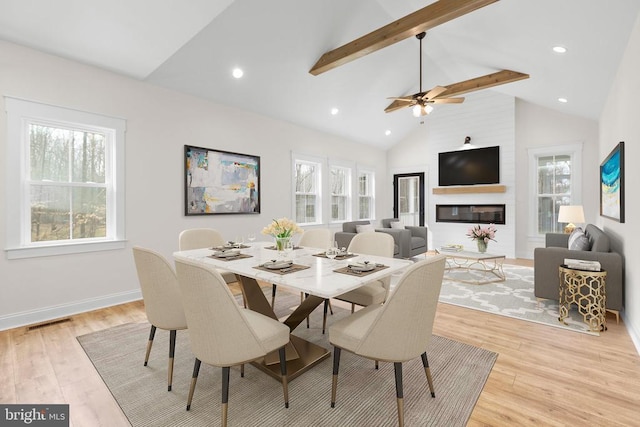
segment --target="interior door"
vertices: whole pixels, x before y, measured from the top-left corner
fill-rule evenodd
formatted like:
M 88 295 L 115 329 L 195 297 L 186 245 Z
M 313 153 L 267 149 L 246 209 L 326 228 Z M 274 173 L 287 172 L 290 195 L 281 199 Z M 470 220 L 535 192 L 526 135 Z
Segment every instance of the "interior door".
M 394 179 L 393 183 L 394 187 L 394 217 L 398 218 L 406 225 L 424 226 L 425 220 L 424 210 L 425 202 L 424 200 L 425 180 L 424 172 L 420 173 L 394 174 Z

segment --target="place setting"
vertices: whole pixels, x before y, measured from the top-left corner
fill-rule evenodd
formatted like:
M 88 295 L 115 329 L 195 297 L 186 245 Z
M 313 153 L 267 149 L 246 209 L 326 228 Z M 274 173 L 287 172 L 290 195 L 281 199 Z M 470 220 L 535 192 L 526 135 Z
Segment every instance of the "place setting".
M 339 273 L 352 275 L 357 276 L 362 276 L 371 274 L 390 267 L 383 264 L 377 263 L 373 263 L 369 261 L 364 261 L 360 262 L 356 262 L 350 263 L 345 267 L 333 270 L 335 272 Z
M 213 249 L 213 254 L 208 257 L 224 261 L 228 261 L 249 258 L 253 256 L 241 253 L 241 248 L 224 248 L 219 249 Z
M 345 247 L 340 248 L 332 247 L 321 253 L 313 254 L 313 256 L 332 259 L 343 260 L 349 259 L 357 256 L 358 255 L 348 251 Z
M 298 271 L 305 270 L 311 267 L 303 265 L 296 264 L 291 260 L 279 260 L 273 259 L 254 267 L 255 268 L 261 270 L 279 274 L 282 275 L 292 273 Z

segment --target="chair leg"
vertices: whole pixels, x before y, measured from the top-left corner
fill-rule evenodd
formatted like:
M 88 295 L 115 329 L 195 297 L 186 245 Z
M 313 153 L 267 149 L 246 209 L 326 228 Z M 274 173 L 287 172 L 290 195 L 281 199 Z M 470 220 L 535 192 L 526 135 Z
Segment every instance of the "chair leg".
M 323 317 L 322 334 L 326 334 L 325 333 L 327 318 L 327 313 L 329 305 L 330 304 L 329 299 L 325 299 L 324 301 L 323 312 Z
M 241 377 L 244 378 L 245 370 L 245 365 L 243 364 L 241 364 L 240 369 L 241 373 Z
M 274 307 L 275 301 L 276 292 L 277 286 L 276 284 L 272 284 L 272 299 L 271 304 L 272 302 L 272 308 Z
M 341 348 L 334 346 L 333 372 L 332 381 L 331 404 L 332 409 L 335 407 L 337 388 L 338 372 L 339 368 L 339 364 L 341 352 Z
M 428 361 L 426 352 L 424 352 L 421 356 L 426 375 L 431 394 L 432 397 L 435 398 L 434 386 L 433 385 L 432 377 Z
M 353 302 L 351 305 L 351 313 L 353 314 L 355 310 L 355 305 Z
M 375 369 L 378 370 L 379 368 L 379 361 L 377 360 L 375 360 Z
M 227 425 L 228 399 L 229 389 L 229 385 L 230 367 L 223 367 L 222 370 L 222 415 L 221 426 L 226 427 Z
M 144 366 L 147 366 L 149 357 L 155 334 L 157 328 L 153 325 L 151 325 L 151 327 L 148 341 L 147 346 L 145 358 L 144 362 Z
M 398 362 L 394 362 L 394 366 L 396 387 L 397 403 L 398 419 L 398 423 L 399 427 L 403 427 L 404 423 L 404 412 L 403 395 L 402 372 L 402 363 Z
M 201 361 L 200 360 L 196 358 L 195 361 L 190 388 L 188 396 L 188 400 L 186 410 L 189 411 L 190 409 L 193 396 L 201 363 Z
M 174 359 L 176 340 L 176 330 L 170 330 L 169 358 L 168 365 L 168 391 L 172 391 L 172 382 L 174 363 Z
M 309 329 L 310 325 L 309 315 L 308 317 L 307 315 L 306 322 L 307 329 Z M 303 301 L 302 295 L 304 294 L 304 298 L 307 298 L 309 294 L 307 293 L 301 293 L 301 301 Z
M 332 307 L 331 302 L 329 299 L 328 301 L 330 314 L 332 315 L 334 314 L 333 311 Z
M 285 347 L 279 348 L 280 367 L 282 379 L 283 392 L 285 405 L 285 409 L 289 407 L 288 386 L 287 371 L 286 360 Z

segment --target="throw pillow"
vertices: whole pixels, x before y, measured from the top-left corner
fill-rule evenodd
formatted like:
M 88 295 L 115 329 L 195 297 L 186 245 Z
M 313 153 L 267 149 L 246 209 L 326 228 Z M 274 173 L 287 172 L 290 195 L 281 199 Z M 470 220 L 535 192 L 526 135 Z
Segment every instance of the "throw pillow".
M 586 251 L 590 250 L 590 243 L 588 238 L 580 227 L 578 227 L 570 234 L 568 245 L 570 250 Z
M 375 232 L 375 228 L 374 225 L 370 224 L 366 224 L 364 225 L 356 225 L 356 229 L 357 233 L 374 232 Z
M 405 227 L 402 223 L 398 221 L 393 221 L 395 222 L 390 222 L 390 228 L 395 229 L 404 229 Z

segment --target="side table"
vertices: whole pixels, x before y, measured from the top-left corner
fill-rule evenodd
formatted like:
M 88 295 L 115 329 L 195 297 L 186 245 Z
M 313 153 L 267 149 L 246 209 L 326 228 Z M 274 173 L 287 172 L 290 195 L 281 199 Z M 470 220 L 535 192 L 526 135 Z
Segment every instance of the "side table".
M 606 270 L 595 271 L 581 270 L 568 267 L 562 264 L 559 268 L 559 321 L 564 323 L 564 320 L 568 315 L 572 303 L 575 303 L 579 312 L 583 317 L 584 321 L 589 327 L 592 332 L 606 331 Z

